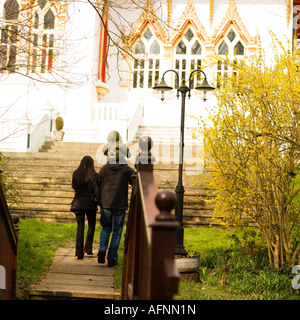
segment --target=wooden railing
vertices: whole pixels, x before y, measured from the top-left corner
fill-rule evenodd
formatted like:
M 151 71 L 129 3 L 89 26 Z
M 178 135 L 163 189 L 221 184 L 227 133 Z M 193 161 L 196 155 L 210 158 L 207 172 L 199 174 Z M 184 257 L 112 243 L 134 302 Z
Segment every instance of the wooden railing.
M 17 263 L 18 228 L 17 224 L 20 218 L 16 215 L 10 215 L 0 182 L 0 300 L 11 300 L 16 299 L 16 285 Z M 2 170 L 0 173 L 0 180 L 1 178 L 1 174 Z
M 142 137 L 139 142 L 141 151 L 136 160 L 136 166 L 137 172 L 132 192 L 126 231 L 124 247 L 122 291 L 121 300 L 134 300 L 138 299 L 147 300 L 167 300 L 172 299 L 178 288 L 179 274 L 176 266 L 174 257 L 175 253 L 175 233 L 176 229 L 179 225 L 171 211 L 174 207 L 175 203 L 175 193 L 169 190 L 158 191 L 153 174 L 153 165 L 154 159 L 151 154 L 152 139 L 148 137 Z

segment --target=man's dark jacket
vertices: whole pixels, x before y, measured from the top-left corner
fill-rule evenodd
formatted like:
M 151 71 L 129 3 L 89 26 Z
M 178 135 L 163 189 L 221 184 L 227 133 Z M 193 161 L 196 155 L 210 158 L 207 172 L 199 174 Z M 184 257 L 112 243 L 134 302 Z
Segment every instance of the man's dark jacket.
M 109 209 L 128 209 L 128 184 L 132 185 L 132 175 L 135 171 L 126 164 L 107 164 L 102 167 L 97 175 L 97 183 L 99 187 L 99 195 L 97 196 L 99 203 L 102 208 Z

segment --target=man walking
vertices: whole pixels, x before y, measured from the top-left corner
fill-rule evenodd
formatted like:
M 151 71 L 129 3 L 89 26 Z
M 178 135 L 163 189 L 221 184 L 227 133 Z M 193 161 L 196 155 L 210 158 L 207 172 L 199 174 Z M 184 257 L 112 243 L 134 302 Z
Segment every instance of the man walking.
M 100 247 L 98 253 L 98 263 L 105 263 L 106 250 L 108 249 L 107 259 L 108 261 L 108 267 L 112 267 L 118 264 L 118 256 L 117 252 L 121 239 L 124 222 L 126 209 L 128 208 L 128 184 L 132 185 L 132 175 L 135 171 L 125 163 L 119 163 L 118 159 L 108 159 L 108 163 L 101 168 L 98 174 L 97 181 L 100 191 L 99 200 L 101 208 L 101 214 L 100 223 L 102 227 L 100 238 Z M 112 234 L 110 245 L 108 246 L 111 232 Z

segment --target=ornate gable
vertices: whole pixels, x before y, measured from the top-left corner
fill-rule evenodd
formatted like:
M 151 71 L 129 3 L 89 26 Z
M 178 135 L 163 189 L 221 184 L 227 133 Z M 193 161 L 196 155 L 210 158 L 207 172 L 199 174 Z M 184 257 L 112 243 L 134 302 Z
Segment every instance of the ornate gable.
M 131 31 L 127 38 L 130 44 L 131 45 L 136 42 L 136 41 L 141 35 L 147 25 L 149 24 L 152 26 L 157 38 L 158 38 L 163 42 L 165 42 L 167 38 L 166 30 L 163 28 L 158 19 L 154 11 L 153 5 L 151 0 L 147 0 L 147 2 L 143 11 L 143 12 Z
M 176 41 L 181 35 L 184 30 L 189 23 L 192 25 L 197 33 L 197 36 L 202 40 L 204 44 L 211 42 L 211 38 L 208 35 L 204 27 L 200 21 L 196 12 L 193 0 L 188 0 L 188 2 L 183 13 L 174 29 L 174 31 L 171 35 L 171 39 L 172 43 L 176 42 Z
M 224 35 L 232 23 L 234 25 L 247 46 L 255 45 L 256 46 L 258 42 L 258 33 L 254 38 L 250 35 L 239 14 L 235 0 L 230 0 L 230 3 L 228 8 L 221 22 L 218 27 L 215 31 L 213 36 L 214 42 L 215 45 Z

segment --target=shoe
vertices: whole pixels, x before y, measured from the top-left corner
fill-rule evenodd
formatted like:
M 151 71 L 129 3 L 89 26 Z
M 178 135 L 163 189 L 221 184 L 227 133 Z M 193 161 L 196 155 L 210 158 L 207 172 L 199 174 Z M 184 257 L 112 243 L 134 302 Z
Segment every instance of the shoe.
M 113 267 L 119 264 L 117 263 L 119 262 L 112 260 L 108 260 L 108 265 L 106 266 L 111 267 Z
M 78 255 L 77 258 L 79 260 L 84 259 L 84 255 Z
M 98 255 L 98 263 L 103 263 L 101 264 L 105 263 L 105 260 L 106 250 L 99 250 Z
M 94 252 L 90 251 L 85 250 L 86 254 L 89 255 L 93 255 L 93 253 Z

